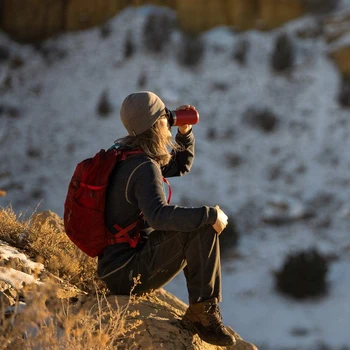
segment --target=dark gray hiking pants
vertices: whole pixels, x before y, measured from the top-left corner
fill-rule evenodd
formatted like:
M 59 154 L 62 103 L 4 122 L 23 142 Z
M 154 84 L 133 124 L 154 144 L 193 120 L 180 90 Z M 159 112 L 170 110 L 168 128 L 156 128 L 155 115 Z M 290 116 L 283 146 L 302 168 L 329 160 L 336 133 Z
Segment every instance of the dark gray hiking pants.
M 133 256 L 132 260 L 122 268 L 114 272 L 103 278 L 109 289 L 113 294 L 129 294 L 131 289 L 134 285 L 134 278 L 140 275 L 141 284 L 137 284 L 132 293 L 141 294 L 151 290 L 160 288 L 172 279 L 182 270 L 184 270 L 188 291 L 190 304 L 215 297 L 221 302 L 221 272 L 219 239 L 218 235 L 211 225 L 207 225 L 200 229 L 189 233 L 170 231 L 153 231 L 150 235 L 144 247 Z

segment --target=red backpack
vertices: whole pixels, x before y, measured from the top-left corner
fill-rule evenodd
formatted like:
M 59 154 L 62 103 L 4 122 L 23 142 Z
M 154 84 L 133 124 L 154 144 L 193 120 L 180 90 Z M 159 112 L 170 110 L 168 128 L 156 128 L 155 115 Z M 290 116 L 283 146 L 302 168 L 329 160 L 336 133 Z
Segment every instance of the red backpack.
M 119 232 L 115 234 L 110 233 L 104 224 L 106 192 L 110 174 L 118 161 L 125 160 L 127 156 L 138 153 L 144 153 L 140 150 L 132 151 L 118 151 L 114 148 L 106 151 L 102 150 L 92 158 L 85 159 L 77 165 L 69 185 L 64 207 L 64 222 L 65 230 L 69 238 L 84 252 L 91 257 L 96 257 L 109 245 L 122 242 L 128 242 L 132 248 L 136 246 L 140 238 L 139 232 L 135 237 L 131 238 L 128 233 L 132 229 L 137 225 L 138 220 L 125 228 L 115 225 Z
M 77 165 L 69 185 L 64 207 L 64 222 L 65 230 L 69 238 L 85 253 L 91 257 L 96 257 L 109 245 L 125 242 L 129 243 L 130 247 L 135 248 L 140 240 L 140 234 L 138 231 L 132 239 L 128 233 L 137 226 L 138 222 L 143 219 L 142 212 L 138 219 L 127 227 L 123 228 L 115 224 L 114 226 L 119 232 L 115 234 L 110 233 L 105 224 L 105 208 L 106 192 L 110 175 L 117 162 L 124 160 L 132 154 L 143 153 L 143 150 L 125 151 L 120 151 L 114 148 L 107 150 L 102 150 L 92 158 L 85 159 Z M 164 177 L 163 180 L 169 187 L 168 204 L 170 201 L 172 192 L 169 183 Z

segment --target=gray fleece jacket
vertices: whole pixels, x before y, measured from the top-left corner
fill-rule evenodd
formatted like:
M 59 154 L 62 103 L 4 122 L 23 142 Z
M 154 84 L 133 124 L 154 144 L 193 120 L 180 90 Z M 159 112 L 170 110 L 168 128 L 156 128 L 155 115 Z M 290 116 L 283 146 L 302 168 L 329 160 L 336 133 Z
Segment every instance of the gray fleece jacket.
M 181 176 L 190 171 L 194 158 L 194 150 L 195 140 L 191 130 L 188 134 L 184 135 L 177 133 L 175 140 L 185 149 L 174 153 L 168 165 L 160 167 L 156 161 L 144 154 L 131 155 L 124 161 L 117 164 L 111 175 L 107 191 L 105 221 L 108 229 L 113 233 L 117 232 L 113 225 L 117 224 L 122 227 L 126 227 L 135 221 L 142 211 L 146 221 L 142 230 L 142 234 L 145 238 L 155 230 L 189 232 L 196 230 L 208 224 L 212 225 L 216 222 L 217 212 L 215 208 L 206 206 L 198 207 L 186 207 L 168 204 L 162 177 L 168 177 Z M 122 265 L 127 261 L 143 247 L 144 243 L 140 243 L 136 248 L 131 248 L 128 243 L 119 243 L 107 247 L 99 257 L 98 274 L 101 276 L 111 269 Z

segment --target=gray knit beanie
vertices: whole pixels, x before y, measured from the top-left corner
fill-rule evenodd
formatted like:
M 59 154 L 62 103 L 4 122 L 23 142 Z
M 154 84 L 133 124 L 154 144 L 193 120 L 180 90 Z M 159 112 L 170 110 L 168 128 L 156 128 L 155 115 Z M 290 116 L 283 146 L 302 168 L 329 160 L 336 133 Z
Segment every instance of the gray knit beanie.
M 147 91 L 141 91 L 139 92 L 133 93 L 127 96 L 123 102 L 121 107 L 120 114 L 121 120 L 129 135 L 134 136 L 138 135 L 149 129 L 157 120 L 161 115 L 165 108 L 165 105 L 161 99 L 155 94 L 151 92 Z

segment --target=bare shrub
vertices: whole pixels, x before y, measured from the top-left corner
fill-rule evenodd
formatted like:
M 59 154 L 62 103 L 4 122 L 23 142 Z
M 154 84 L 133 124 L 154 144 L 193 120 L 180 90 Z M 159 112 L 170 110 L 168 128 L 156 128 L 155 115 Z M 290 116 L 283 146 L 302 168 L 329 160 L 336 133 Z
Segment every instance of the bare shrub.
M 96 296 L 91 296 L 86 300 L 91 308 L 82 307 L 78 303 L 74 303 L 69 296 L 74 294 L 72 290 L 59 289 L 58 285 L 47 283 L 45 287 L 29 286 L 23 296 L 27 307 L 21 309 L 18 303 L 12 307 L 13 312 L 4 317 L 0 317 L 0 342 L 7 349 L 74 349 L 78 350 L 89 349 L 103 349 L 108 350 L 124 348 L 124 338 L 135 336 L 142 321 L 137 319 L 139 315 L 138 310 L 131 310 L 130 306 L 137 303 L 134 297 L 130 296 L 129 301 L 120 307 L 117 298 L 113 301 L 107 298 L 105 294 L 97 289 Z
M 242 65 L 245 65 L 247 60 L 247 55 L 249 48 L 249 43 L 247 40 L 243 39 L 244 40 L 240 40 L 236 45 L 234 49 L 233 55 L 233 59 Z
M 17 107 L 5 104 L 0 104 L 0 115 L 5 115 L 9 118 L 17 119 L 21 117 L 21 115 L 20 111 Z
M 36 43 L 34 46 L 36 50 L 40 53 L 48 65 L 50 65 L 58 61 L 60 61 L 64 59 L 68 54 L 67 50 L 60 47 L 58 45 L 53 42 L 43 42 L 41 43 Z
M 207 130 L 206 134 L 206 138 L 210 140 L 216 140 L 218 136 L 217 133 L 217 131 L 215 127 L 209 127 Z
M 129 296 L 123 296 L 120 304 L 116 297 L 108 296 L 104 284 L 96 279 L 96 259 L 92 259 L 80 252 L 59 227 L 64 224 L 58 215 L 52 215 L 47 220 L 39 214 L 33 215 L 32 219 L 26 220 L 21 215 L 17 216 L 10 208 L 0 210 L 0 239 L 25 252 L 27 256 L 40 261 L 44 264 L 46 270 L 26 272 L 24 265 L 17 259 L 13 259 L 11 267 L 28 274 L 38 274 L 42 284 L 26 284 L 22 290 L 16 290 L 9 285 L 3 284 L 0 293 L 0 349 L 15 349 L 109 349 L 124 348 L 125 339 L 131 338 L 139 333 L 139 327 L 143 321 L 139 319 L 139 310 L 131 307 L 146 299 L 132 294 L 133 287 Z M 140 283 L 140 275 L 134 281 L 134 287 Z
M 337 8 L 339 4 L 339 0 L 305 0 L 305 7 L 308 12 L 319 14 L 323 13 L 327 13 L 337 9 Z
M 328 270 L 328 262 L 327 258 L 323 256 L 315 249 L 311 249 L 307 251 L 303 251 L 287 256 L 282 267 L 275 275 L 276 286 L 277 290 L 291 297 L 298 299 L 302 299 L 322 296 L 326 294 L 328 287 L 326 278 Z
M 228 167 L 232 168 L 236 168 L 240 166 L 244 163 L 244 161 L 241 155 L 237 153 L 232 152 L 225 155 L 225 157 L 226 163 Z
M 110 37 L 112 33 L 112 31 L 111 27 L 109 23 L 107 23 L 103 24 L 100 28 L 100 34 L 101 38 L 105 39 L 106 38 Z
M 132 35 L 131 31 L 128 31 L 125 38 L 124 45 L 124 58 L 126 59 L 132 57 L 135 51 L 134 43 L 133 43 L 132 39 Z
M 183 66 L 191 68 L 196 66 L 202 61 L 205 49 L 204 44 L 200 36 L 195 36 L 183 34 L 183 42 L 181 46 L 178 50 L 178 62 Z
M 252 127 L 260 130 L 267 133 L 275 131 L 278 126 L 279 122 L 279 118 L 275 114 L 274 112 L 267 108 L 258 109 L 254 107 L 249 107 L 243 116 L 243 121 Z
M 19 56 L 15 56 L 10 59 L 9 67 L 14 70 L 21 68 L 25 65 L 25 61 Z
M 30 194 L 31 198 L 39 200 L 43 199 L 45 196 L 45 191 L 40 188 L 33 188 L 30 192 Z
M 39 159 L 41 158 L 42 154 L 42 150 L 39 148 L 37 148 L 30 146 L 27 149 L 26 154 L 28 158 Z
M 350 107 L 350 76 L 348 76 L 344 75 L 341 80 L 340 85 L 339 97 L 338 98 L 340 105 L 347 108 Z
M 220 92 L 225 92 L 229 89 L 229 85 L 227 83 L 218 81 L 217 82 L 213 82 L 211 85 L 211 87 L 213 90 L 222 91 Z
M 96 275 L 96 261 L 80 251 L 69 239 L 67 235 L 63 233 L 58 233 L 52 225 L 47 223 L 39 227 L 35 226 L 31 226 L 31 219 L 25 220 L 22 214 L 16 215 L 11 208 L 0 209 L 0 240 L 7 242 L 15 247 L 21 248 L 25 247 L 26 251 L 30 256 L 43 261 L 46 269 L 51 273 L 60 278 L 64 278 L 68 280 L 73 284 L 84 290 L 89 291 L 93 288 L 94 282 L 98 283 Z
M 146 50 L 150 52 L 157 53 L 162 53 L 170 39 L 173 31 L 175 27 L 175 19 L 171 14 L 166 11 L 158 11 L 150 13 L 145 22 L 143 32 L 143 43 Z
M 0 93 L 4 92 L 8 92 L 12 90 L 13 86 L 13 81 L 12 77 L 10 73 L 8 73 L 7 77 L 4 79 L 2 85 L 0 85 Z
M 147 84 L 147 76 L 145 72 L 141 72 L 138 78 L 138 87 L 141 89 L 145 88 Z
M 10 57 L 10 52 L 8 48 L 8 47 L 1 45 L 0 46 L 0 62 L 4 62 L 8 60 Z
M 101 94 L 99 102 L 97 106 L 97 111 L 100 117 L 106 117 L 110 115 L 113 111 L 113 108 L 109 100 L 108 95 L 106 91 L 105 91 Z
M 272 56 L 271 64 L 274 71 L 280 72 L 285 71 L 293 67 L 295 57 L 294 53 L 294 49 L 292 41 L 289 35 L 285 33 L 281 33 L 277 38 L 275 42 L 274 50 Z

